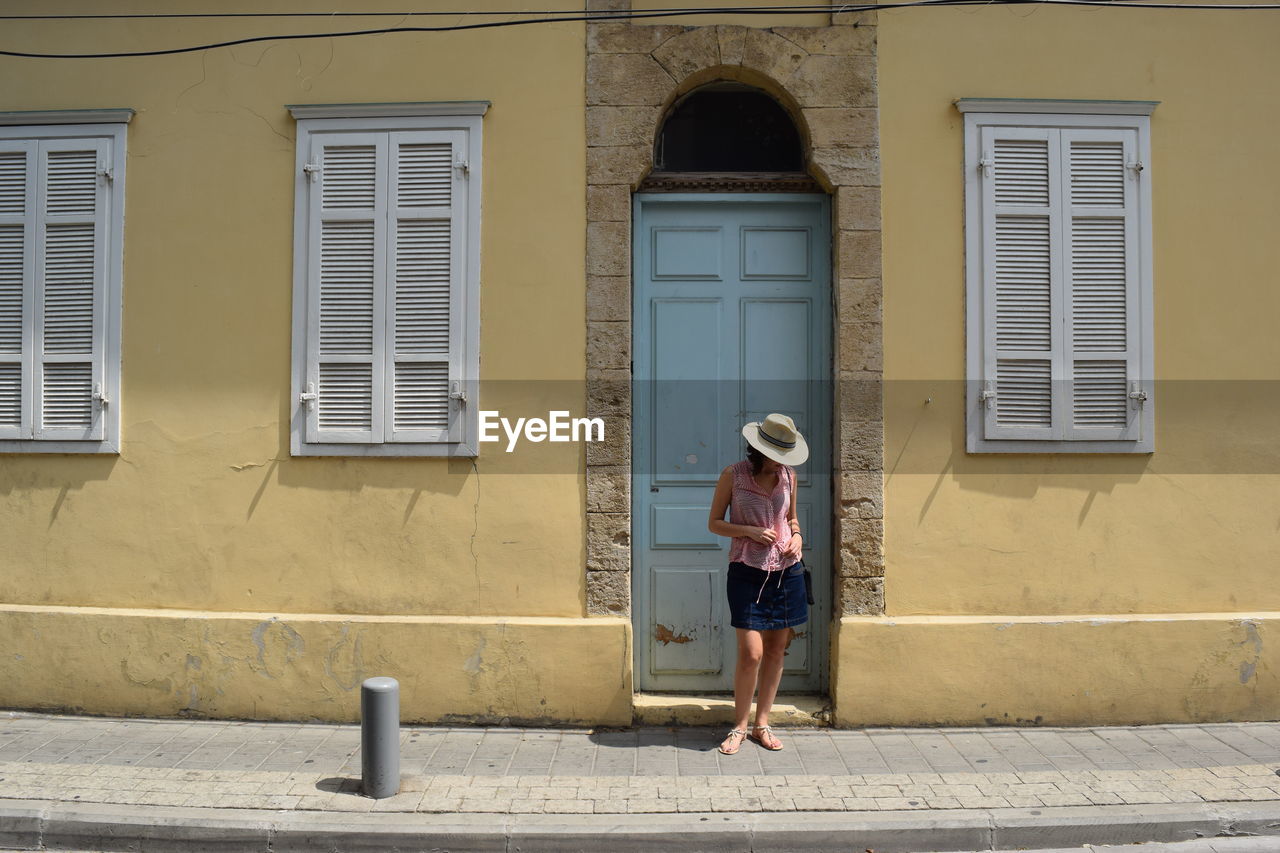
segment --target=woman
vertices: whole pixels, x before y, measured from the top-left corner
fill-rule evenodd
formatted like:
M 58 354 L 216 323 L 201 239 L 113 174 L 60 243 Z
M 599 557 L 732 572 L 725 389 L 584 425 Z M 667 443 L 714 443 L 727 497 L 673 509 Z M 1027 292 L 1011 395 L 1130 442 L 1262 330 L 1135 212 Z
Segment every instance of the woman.
M 768 716 L 781 679 L 785 651 L 794 626 L 808 621 L 808 608 L 801 551 L 802 541 L 797 512 L 794 466 L 808 458 L 808 447 L 789 416 L 770 413 L 763 421 L 749 423 L 741 431 L 748 444 L 746 459 L 724 468 L 719 478 L 710 509 L 708 529 L 716 535 L 732 537 L 727 585 L 732 624 L 737 634 L 737 658 L 734 683 L 735 725 L 718 749 L 722 754 L 734 755 L 748 738 L 773 752 L 784 747 L 768 725 Z M 748 730 L 751 699 L 759 686 L 754 722 Z M 730 521 L 724 521 L 726 507 L 730 510 Z

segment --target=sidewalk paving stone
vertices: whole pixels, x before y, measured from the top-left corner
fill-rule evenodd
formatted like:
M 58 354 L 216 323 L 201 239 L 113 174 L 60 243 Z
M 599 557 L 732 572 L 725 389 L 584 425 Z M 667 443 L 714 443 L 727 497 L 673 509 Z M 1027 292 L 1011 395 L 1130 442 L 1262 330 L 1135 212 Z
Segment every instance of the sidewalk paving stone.
M 660 728 L 628 730 L 402 727 L 402 794 L 380 802 L 360 797 L 359 727 L 185 720 L 126 720 L 10 712 L 0 716 L 0 799 L 332 812 L 477 813 L 537 815 L 886 811 L 1280 801 L 1280 722 L 1084 728 L 781 730 L 787 749 L 773 754 L 748 742 L 735 757 L 717 753 L 718 730 Z

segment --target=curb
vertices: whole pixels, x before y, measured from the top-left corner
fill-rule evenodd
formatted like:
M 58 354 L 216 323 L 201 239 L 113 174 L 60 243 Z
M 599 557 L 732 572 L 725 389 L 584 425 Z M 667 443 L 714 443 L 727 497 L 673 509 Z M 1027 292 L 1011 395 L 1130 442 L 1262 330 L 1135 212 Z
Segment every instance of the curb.
M 353 853 L 393 850 L 504 851 L 637 851 L 676 846 L 682 851 L 751 851 L 761 853 L 875 848 L 876 853 L 1056 848 L 1098 844 L 1183 841 L 1215 836 L 1280 835 L 1280 802 L 1103 806 L 865 812 L 652 814 L 636 815 L 538 815 L 272 811 L 76 803 L 61 801 L 0 800 L 0 848 L 177 851 L 261 851 L 273 853 L 340 850 Z

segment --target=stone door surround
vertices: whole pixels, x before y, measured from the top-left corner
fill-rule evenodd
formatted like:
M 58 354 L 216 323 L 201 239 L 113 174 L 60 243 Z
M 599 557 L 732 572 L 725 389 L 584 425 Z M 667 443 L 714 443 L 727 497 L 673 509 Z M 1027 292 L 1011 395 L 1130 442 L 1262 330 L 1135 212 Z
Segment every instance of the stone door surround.
M 605 15 L 629 11 L 631 0 L 588 0 L 587 11 L 601 13 L 601 21 L 587 23 L 586 131 L 587 135 L 587 411 L 606 420 L 606 441 L 586 445 L 587 511 L 586 612 L 590 615 L 630 615 L 631 195 L 652 169 L 653 144 L 662 119 L 678 97 L 717 79 L 738 81 L 767 91 L 790 113 L 800 131 L 808 170 L 833 197 L 833 281 L 835 332 L 833 461 L 836 465 L 833 536 L 835 615 L 883 614 L 883 452 L 880 189 L 874 13 L 833 13 L 831 26 L 758 28 L 734 25 L 690 27 L 605 20 Z

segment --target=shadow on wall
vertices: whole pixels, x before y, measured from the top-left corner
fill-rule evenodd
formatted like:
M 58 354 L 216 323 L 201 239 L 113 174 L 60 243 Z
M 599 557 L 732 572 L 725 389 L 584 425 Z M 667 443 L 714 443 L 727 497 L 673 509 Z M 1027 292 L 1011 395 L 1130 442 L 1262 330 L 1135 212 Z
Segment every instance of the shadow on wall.
M 1280 380 L 1161 380 L 1154 382 L 1155 452 L 1148 454 L 1100 453 L 967 453 L 966 448 L 966 383 L 960 380 L 893 380 L 885 383 L 884 396 L 886 415 L 885 458 L 887 477 L 896 474 L 935 474 L 948 469 L 952 475 L 1039 475 L 1064 477 L 1062 485 L 1070 486 L 1069 478 L 1078 477 L 1082 488 L 1091 489 L 1107 482 L 1130 483 L 1145 474 L 1175 475 L 1186 474 L 1280 474 L 1280 447 L 1273 438 L 1280 433 Z
M 1155 383 L 1155 452 L 1150 454 L 1096 453 L 970 453 L 966 451 L 965 382 L 957 380 L 921 381 L 902 380 L 885 383 L 886 430 L 885 441 L 886 486 L 896 475 L 931 475 L 937 478 L 918 515 L 923 520 L 946 479 L 951 478 L 961 489 L 1019 500 L 1033 500 L 1042 487 L 1078 490 L 1087 494 L 1077 521 L 1082 526 L 1097 496 L 1151 477 L 1203 474 L 1232 476 L 1280 473 L 1280 447 L 1273 439 L 1280 431 L 1280 382 L 1265 380 L 1166 380 Z
M 1088 493 L 1077 523 L 1082 524 L 1096 495 L 1139 482 L 1153 464 L 1149 454 L 969 454 L 966 449 L 964 381 L 899 381 L 886 384 L 885 480 L 887 489 L 895 476 L 928 474 L 936 477 L 932 487 L 921 504 L 917 520 L 923 523 L 944 484 L 950 477 L 961 490 L 1020 500 L 1032 500 L 1042 487 L 1077 489 Z
M 20 457 L 7 455 L 0 458 L 0 496 L 9 497 L 16 491 L 28 494 L 35 491 L 58 489 L 51 508 L 47 527 L 51 529 L 57 521 L 60 513 L 69 500 L 74 501 L 75 494 L 91 483 L 109 480 L 120 459 L 114 455 L 32 454 Z M 27 464 L 16 464 L 19 458 Z

